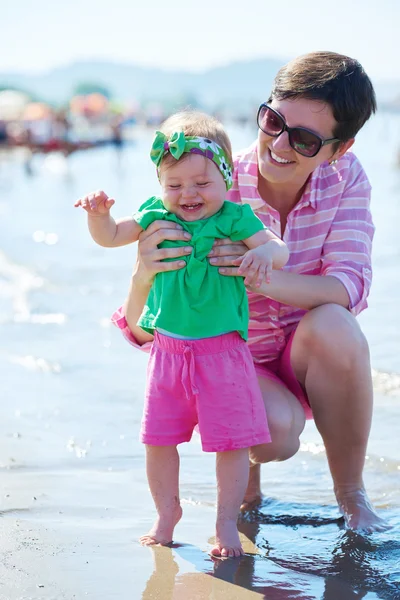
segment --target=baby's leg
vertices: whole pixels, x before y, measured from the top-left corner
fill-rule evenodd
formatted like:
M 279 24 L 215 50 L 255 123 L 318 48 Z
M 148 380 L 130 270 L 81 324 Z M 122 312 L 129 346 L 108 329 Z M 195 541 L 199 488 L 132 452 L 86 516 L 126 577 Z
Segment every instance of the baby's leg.
M 156 446 L 146 445 L 146 462 L 147 476 L 151 493 L 157 510 L 158 516 L 151 530 L 145 535 L 140 537 L 140 541 L 142 545 L 152 545 L 156 544 L 167 545 L 172 542 L 174 529 L 182 515 L 179 496 L 179 456 L 176 446 Z
M 217 504 L 216 539 L 216 543 L 211 551 L 211 555 L 225 557 L 236 557 L 243 554 L 243 550 L 240 542 L 237 526 L 237 521 L 240 508 L 246 490 L 249 474 L 249 459 L 248 448 L 216 453 L 216 469 L 218 493 Z

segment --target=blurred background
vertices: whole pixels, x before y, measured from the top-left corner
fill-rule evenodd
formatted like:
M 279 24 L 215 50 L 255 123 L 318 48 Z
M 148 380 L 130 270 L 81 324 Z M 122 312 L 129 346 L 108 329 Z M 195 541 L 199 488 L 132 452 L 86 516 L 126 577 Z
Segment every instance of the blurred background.
M 246 5 L 204 0 L 200 3 L 180 0 L 144 2 L 71 0 L 67 3 L 17 0 L 1 9 L 0 26 L 0 506 L 2 533 L 0 548 L 0 599 L 35 598 L 158 599 L 255 598 L 316 600 L 400 598 L 400 446 L 398 428 L 400 413 L 400 233 L 400 87 L 399 44 L 400 5 L 397 0 L 340 0 L 324 5 L 315 1 L 275 3 L 254 0 Z M 359 319 L 370 343 L 375 391 L 375 413 L 365 471 L 366 484 L 375 506 L 393 525 L 391 532 L 364 537 L 345 532 L 334 499 L 323 445 L 312 421 L 305 427 L 300 452 L 290 461 L 263 467 L 264 504 L 240 524 L 247 555 L 240 561 L 217 564 L 207 555 L 215 516 L 215 482 L 213 457 L 201 453 L 198 437 L 182 448 L 182 499 L 185 515 L 175 534 L 179 543 L 174 549 L 141 549 L 136 540 L 152 523 L 154 513 L 145 477 L 143 448 L 138 441 L 147 357 L 131 348 L 110 324 L 110 315 L 124 301 L 136 252 L 135 246 L 109 250 L 97 247 L 88 235 L 85 214 L 73 208 L 74 201 L 91 190 L 102 189 L 116 198 L 115 216 L 130 214 L 159 187 L 148 153 L 155 127 L 171 112 L 190 105 L 213 113 L 224 122 L 236 151 L 255 140 L 257 106 L 268 97 L 275 72 L 291 58 L 312 50 L 332 50 L 358 58 L 375 85 L 379 111 L 358 135 L 354 149 L 373 184 L 372 209 L 376 230 L 373 258 L 374 282 L 367 309 Z
M 207 0 L 200 5 L 182 0 L 175 0 L 169 4 L 156 0 L 146 3 L 118 1 L 112 2 L 87 0 L 83 3 L 73 0 L 61 6 L 41 0 L 32 7 L 27 1 L 18 0 L 1 17 L 0 98 L 0 142 L 4 146 L 23 147 L 32 153 L 61 151 L 65 154 L 103 144 L 132 140 L 138 127 L 154 127 L 172 111 L 188 105 L 216 113 L 222 120 L 240 124 L 253 123 L 255 109 L 268 95 L 273 78 L 280 66 L 298 54 L 317 49 L 331 49 L 358 58 L 375 84 L 381 111 L 399 112 L 400 90 L 397 48 L 397 28 L 400 21 L 400 8 L 396 0 L 385 0 L 379 4 L 357 0 L 350 5 L 344 0 L 338 0 L 322 19 L 317 2 L 297 3 L 293 0 L 286 1 L 285 10 L 254 0 L 247 11 Z

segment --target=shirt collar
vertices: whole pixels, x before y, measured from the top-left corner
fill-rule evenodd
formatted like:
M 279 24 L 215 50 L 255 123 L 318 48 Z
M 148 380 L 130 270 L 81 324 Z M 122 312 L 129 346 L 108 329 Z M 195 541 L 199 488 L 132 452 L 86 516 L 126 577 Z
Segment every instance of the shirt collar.
M 250 204 L 254 211 L 265 206 L 265 202 L 258 193 L 258 165 L 257 142 L 256 140 L 242 156 L 240 162 L 243 166 L 238 173 L 238 184 L 242 201 L 244 203 Z M 316 211 L 318 197 L 319 183 L 322 173 L 330 165 L 325 161 L 315 169 L 311 174 L 309 178 L 304 191 L 300 200 L 292 210 L 298 210 L 309 205 Z M 250 175 L 254 178 L 253 185 L 249 186 L 248 179 Z
M 311 206 L 315 211 L 317 202 L 318 182 L 320 175 L 320 165 L 313 171 L 309 177 L 304 190 L 301 198 L 292 210 L 298 210 L 304 207 Z

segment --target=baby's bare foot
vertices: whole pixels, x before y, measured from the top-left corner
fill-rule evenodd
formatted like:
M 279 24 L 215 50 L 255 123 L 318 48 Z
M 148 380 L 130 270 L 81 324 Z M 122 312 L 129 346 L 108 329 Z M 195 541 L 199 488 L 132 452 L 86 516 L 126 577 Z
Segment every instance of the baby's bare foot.
M 182 517 L 182 509 L 179 504 L 173 511 L 166 515 L 159 515 L 150 531 L 139 538 L 140 543 L 145 546 L 155 545 L 159 544 L 164 546 L 172 543 L 174 529 L 176 525 Z
M 365 488 L 346 489 L 336 488 L 335 492 L 339 508 L 344 517 L 346 526 L 350 529 L 370 533 L 375 531 L 380 532 L 388 530 L 392 527 L 387 521 L 379 516 L 371 504 L 364 489 Z
M 223 558 L 243 556 L 244 552 L 239 537 L 236 521 L 230 520 L 222 520 L 216 522 L 216 542 L 210 553 L 213 556 Z

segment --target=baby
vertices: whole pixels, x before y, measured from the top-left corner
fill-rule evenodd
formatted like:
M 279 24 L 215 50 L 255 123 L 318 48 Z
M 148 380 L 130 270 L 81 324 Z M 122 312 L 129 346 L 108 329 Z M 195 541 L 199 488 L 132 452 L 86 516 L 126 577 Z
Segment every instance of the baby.
M 248 480 L 249 468 L 248 447 L 271 441 L 263 402 L 250 352 L 246 343 L 248 327 L 248 306 L 245 284 L 259 286 L 263 280 L 268 280 L 272 269 L 279 269 L 286 264 L 289 255 L 285 244 L 264 227 L 248 205 L 238 205 L 224 200 L 232 182 L 232 158 L 230 141 L 221 124 L 213 117 L 197 112 L 180 112 L 167 119 L 155 136 L 150 155 L 156 166 L 162 193 L 147 200 L 133 216 L 114 221 L 109 212 L 115 201 L 103 192 L 90 194 L 74 203 L 87 211 L 89 230 L 94 240 L 102 246 L 115 247 L 138 241 L 141 232 L 156 220 L 164 219 L 180 224 L 191 236 L 190 242 L 166 241 L 159 244 L 159 249 L 190 245 L 193 251 L 184 258 L 186 268 L 158 273 L 155 277 L 138 325 L 154 336 L 148 367 L 141 440 L 146 446 L 147 477 L 158 515 L 153 528 L 139 539 L 143 545 L 171 544 L 175 527 L 182 515 L 179 497 L 179 459 L 177 445 L 190 440 L 195 426 L 199 429 L 203 451 L 216 453 L 217 503 L 216 539 L 211 555 L 223 557 L 234 557 L 243 554 L 237 527 L 237 518 Z M 207 258 L 215 239 L 242 240 L 249 249 L 240 265 L 240 277 L 224 277 Z

